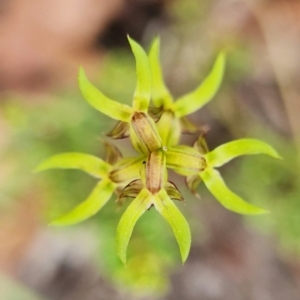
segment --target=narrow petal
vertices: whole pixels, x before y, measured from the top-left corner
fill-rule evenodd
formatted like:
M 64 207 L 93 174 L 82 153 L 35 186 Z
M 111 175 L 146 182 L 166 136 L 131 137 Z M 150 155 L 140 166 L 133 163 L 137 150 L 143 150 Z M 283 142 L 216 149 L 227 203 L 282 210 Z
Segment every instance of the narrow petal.
M 150 100 L 151 94 L 151 72 L 148 57 L 144 50 L 139 44 L 129 37 L 128 38 L 129 42 L 132 50 L 135 57 L 136 63 L 137 85 L 134 93 L 133 106 L 137 111 L 146 112 L 148 108 Z
M 34 171 L 37 172 L 46 170 L 51 169 L 78 169 L 83 171 L 97 178 L 102 178 L 106 176 L 111 169 L 110 165 L 101 159 L 92 155 L 82 153 L 71 152 L 67 153 L 64 153 L 53 156 L 41 163 Z
M 99 211 L 107 202 L 110 198 L 115 188 L 115 184 L 108 180 L 103 180 L 98 183 L 94 189 L 85 201 L 81 203 L 70 212 L 56 219 L 50 223 L 50 225 L 59 226 L 65 226 L 75 224 L 85 220 L 91 217 Z
M 161 190 L 161 191 L 155 198 L 154 203 L 155 207 L 159 213 L 163 216 L 170 225 L 172 229 L 176 239 L 179 246 L 180 251 L 183 264 L 185 262 L 188 256 L 190 248 L 191 242 L 191 235 L 188 223 L 177 207 L 169 197 L 165 190 Z
M 174 111 L 177 117 L 182 117 L 186 115 L 190 114 L 196 111 L 201 108 L 213 98 L 218 90 L 221 84 L 225 67 L 225 55 L 222 51 L 218 56 L 211 71 L 208 75 L 204 80 L 200 86 L 190 93 L 178 99 L 174 104 Z
M 237 213 L 244 214 L 260 214 L 267 213 L 268 211 L 253 205 L 246 202 L 241 198 L 230 190 L 228 188 L 222 178 L 220 174 L 217 170 L 207 168 L 206 170 L 200 173 L 200 175 L 208 189 L 219 202 L 226 208 Z
M 205 155 L 206 160 L 208 165 L 212 167 L 219 167 L 223 165 L 233 159 L 239 156 L 243 155 L 266 154 L 272 157 L 277 158 L 281 158 L 278 154 L 271 146 L 264 142 L 258 140 L 252 139 L 240 139 L 222 145 L 210 152 Z
M 166 108 L 169 104 L 173 102 L 172 97 L 164 82 L 161 67 L 159 56 L 160 45 L 160 41 L 159 38 L 155 38 L 152 44 L 151 48 L 149 52 L 149 59 L 152 75 L 152 100 L 155 107 L 165 106 L 163 107 Z
M 133 112 L 132 108 L 126 105 L 117 102 L 109 98 L 104 95 L 93 85 L 89 81 L 86 76 L 83 68 L 81 67 L 79 71 L 79 76 L 78 78 L 80 91 L 87 102 L 96 109 L 102 113 L 114 119 L 126 122 L 128 122 Z
M 116 239 L 117 245 L 117 251 L 120 258 L 123 263 L 126 264 L 126 253 L 128 244 L 134 227 L 137 221 L 146 210 L 150 207 L 152 203 L 151 194 L 144 188 L 140 193 L 137 198 L 133 200 L 124 213 L 121 218 L 118 225 L 117 230 L 117 235 Z

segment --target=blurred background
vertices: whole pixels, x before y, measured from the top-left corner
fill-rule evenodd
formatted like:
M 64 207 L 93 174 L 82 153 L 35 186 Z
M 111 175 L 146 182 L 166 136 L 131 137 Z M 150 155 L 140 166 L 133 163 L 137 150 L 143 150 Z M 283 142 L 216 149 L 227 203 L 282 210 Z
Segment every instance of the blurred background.
M 295 0 L 71 0 L 50 1 L 16 0 L 1 0 L 0 8 L 0 298 L 4 300 L 121 300 L 125 299 L 142 300 L 199 300 L 300 300 L 300 180 L 299 169 L 300 103 L 300 2 Z M 197 199 L 187 191 L 181 178 L 174 179 L 183 192 L 186 204 L 177 204 L 190 223 L 193 238 L 191 253 L 185 265 L 181 265 L 178 248 L 168 224 L 152 209 L 138 221 L 129 245 L 127 269 L 123 267 L 116 255 L 115 244 L 115 233 L 118 221 L 127 204 L 121 208 L 116 205 L 113 198 L 95 217 L 83 223 L 65 228 L 48 228 L 48 222 L 83 201 L 95 183 L 93 179 L 78 171 L 55 170 L 34 174 L 33 170 L 44 159 L 54 154 L 69 151 L 84 152 L 105 157 L 101 140 L 113 126 L 113 122 L 90 107 L 80 95 L 77 85 L 78 65 L 83 65 L 89 77 L 104 93 L 121 102 L 130 103 L 135 85 L 135 64 L 126 39 L 127 33 L 148 49 L 153 36 L 161 36 L 161 58 L 166 82 L 175 98 L 196 87 L 209 71 L 218 52 L 225 49 L 228 55 L 224 82 L 215 99 L 200 111 L 190 116 L 191 121 L 209 125 L 208 144 L 211 149 L 230 140 L 245 137 L 261 139 L 273 145 L 284 158 L 280 162 L 265 156 L 243 157 L 220 169 L 230 188 L 249 201 L 270 210 L 268 216 L 244 217 L 225 210 L 207 192 L 202 184 L 198 189 L 202 199 Z M 192 144 L 196 136 L 184 136 L 183 141 Z M 128 154 L 131 150 L 122 141 L 117 143 Z

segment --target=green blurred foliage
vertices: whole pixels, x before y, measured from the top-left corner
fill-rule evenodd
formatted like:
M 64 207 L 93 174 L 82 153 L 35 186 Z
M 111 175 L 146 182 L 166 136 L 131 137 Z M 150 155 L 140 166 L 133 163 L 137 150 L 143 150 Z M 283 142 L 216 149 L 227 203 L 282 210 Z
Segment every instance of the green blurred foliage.
M 233 170 L 229 170 L 228 176 L 240 189 L 245 196 L 264 207 L 269 209 L 271 213 L 263 218 L 246 219 L 246 221 L 260 231 L 265 233 L 268 236 L 272 236 L 279 240 L 281 249 L 285 251 L 286 255 L 292 254 L 298 256 L 300 255 L 300 243 L 299 239 L 300 231 L 300 221 L 299 217 L 300 205 L 299 199 L 300 191 L 300 177 L 297 171 L 299 164 L 299 154 L 294 144 L 285 137 L 276 134 L 260 128 L 259 130 L 260 134 L 266 135 L 271 142 L 278 150 L 283 159 L 282 161 L 273 161 L 267 157 L 261 157 L 256 160 L 249 158 L 243 160 L 236 168 L 233 175 Z
M 0 293 L 1 299 L 10 300 L 21 300 L 19 299 L 26 300 L 45 300 L 44 298 L 30 290 L 26 287 L 17 282 L 10 278 L 2 274 L 0 274 Z

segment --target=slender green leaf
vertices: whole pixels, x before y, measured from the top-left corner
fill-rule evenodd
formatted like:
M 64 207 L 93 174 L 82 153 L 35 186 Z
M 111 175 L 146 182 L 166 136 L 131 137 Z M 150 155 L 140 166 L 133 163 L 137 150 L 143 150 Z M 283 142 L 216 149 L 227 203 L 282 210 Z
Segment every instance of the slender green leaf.
M 49 225 L 60 226 L 65 226 L 75 224 L 85 220 L 89 218 L 98 212 L 107 202 L 110 198 L 115 188 L 115 184 L 114 184 L 109 180 L 101 180 L 96 186 L 86 200 L 78 205 L 73 210 L 66 214 L 52 221 Z
M 126 105 L 117 102 L 107 97 L 98 90 L 95 86 L 90 83 L 85 74 L 84 69 L 80 67 L 78 80 L 79 82 L 79 87 L 82 94 L 85 99 L 89 104 L 102 113 L 114 119 L 126 122 L 129 122 L 133 112 L 132 108 Z
M 78 169 L 83 171 L 97 178 L 102 178 L 106 176 L 111 169 L 110 165 L 101 159 L 92 155 L 82 153 L 71 152 L 59 154 L 49 158 L 40 164 L 34 171 L 37 172 L 46 170 L 51 169 Z
M 148 189 L 143 189 L 137 197 L 137 198 L 133 200 L 124 213 L 121 218 L 117 228 L 117 251 L 120 258 L 123 263 L 126 264 L 126 253 L 128 244 L 134 227 L 137 221 L 146 210 L 151 206 L 152 200 L 152 195 L 146 190 Z
M 241 198 L 230 190 L 229 190 L 218 171 L 214 169 L 207 168 L 206 170 L 200 173 L 200 175 L 209 191 L 213 194 L 216 199 L 226 208 L 237 213 L 244 214 L 262 214 L 268 212 L 266 210 L 253 205 L 246 202 Z
M 212 167 L 219 167 L 223 165 L 233 159 L 239 156 L 243 155 L 266 154 L 275 158 L 281 158 L 278 154 L 271 146 L 264 142 L 258 140 L 252 139 L 240 139 L 225 144 L 218 147 L 205 155 L 206 160 L 208 165 Z
M 174 111 L 177 117 L 182 117 L 192 113 L 203 107 L 207 103 L 214 97 L 219 88 L 221 84 L 224 72 L 225 66 L 225 55 L 222 51 L 218 56 L 211 71 L 208 75 L 204 80 L 200 86 L 190 93 L 178 99 L 174 104 Z
M 159 213 L 163 216 L 170 225 L 172 229 L 176 239 L 179 246 L 180 251 L 183 264 L 185 262 L 188 256 L 190 248 L 191 242 L 191 235 L 188 223 L 177 207 L 169 197 L 165 190 L 161 190 L 159 194 L 155 198 L 154 204 Z
M 151 94 L 151 72 L 148 57 L 142 47 L 136 42 L 128 36 L 128 39 L 132 50 L 135 57 L 136 63 L 137 85 L 134 93 L 133 106 L 137 111 L 147 112 L 150 100 Z
M 172 96 L 171 95 L 164 82 L 161 67 L 159 56 L 160 42 L 159 38 L 155 38 L 152 44 L 151 48 L 149 52 L 149 59 L 152 75 L 152 99 L 154 106 L 159 107 L 163 105 L 165 109 L 169 104 L 173 102 Z

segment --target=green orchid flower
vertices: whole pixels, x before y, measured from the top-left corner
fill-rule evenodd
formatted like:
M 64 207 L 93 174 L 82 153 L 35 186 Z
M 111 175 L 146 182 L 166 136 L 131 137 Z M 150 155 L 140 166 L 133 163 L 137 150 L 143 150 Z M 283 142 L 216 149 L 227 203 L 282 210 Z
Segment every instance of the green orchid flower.
M 201 84 L 193 91 L 185 95 L 174 101 L 172 96 L 164 82 L 159 57 L 159 52 L 160 42 L 158 37 L 153 42 L 149 54 L 150 65 L 152 72 L 152 101 L 155 107 L 160 109 L 160 117 L 157 126 L 162 139 L 163 144 L 169 147 L 178 144 L 181 132 L 196 132 L 200 130 L 185 118 L 188 115 L 200 109 L 214 97 L 218 90 L 221 84 L 225 67 L 225 53 L 221 52 L 218 56 L 211 71 Z
M 117 248 L 118 254 L 122 262 L 126 265 L 126 253 L 128 244 L 134 227 L 138 219 L 148 210 L 153 206 L 166 220 L 170 224 L 180 249 L 181 257 L 183 263 L 186 260 L 190 249 L 191 237 L 189 226 L 185 218 L 180 212 L 172 200 L 182 200 L 182 197 L 174 184 L 166 181 L 167 174 L 165 164 L 165 153 L 162 151 L 155 151 L 148 155 L 147 161 L 145 163 L 145 168 L 142 168 L 141 173 L 141 179 L 131 182 L 128 186 L 124 188 L 123 193 L 120 197 L 131 197 L 135 198 L 122 216 L 118 225 L 117 232 Z
M 133 198 L 120 220 L 117 229 L 117 251 L 121 260 L 125 265 L 127 247 L 135 225 L 138 219 L 153 206 L 163 216 L 170 225 L 177 241 L 183 263 L 187 258 L 191 243 L 190 229 L 186 220 L 172 200 L 183 200 L 182 196 L 174 184 L 168 181 L 168 169 L 172 169 L 179 174 L 186 177 L 186 182 L 190 190 L 197 196 L 196 189 L 201 180 L 217 200 L 226 208 L 237 213 L 246 214 L 262 214 L 268 211 L 246 202 L 227 187 L 222 177 L 217 169 L 238 156 L 264 153 L 275 158 L 280 158 L 276 151 L 266 143 L 253 139 L 241 139 L 224 144 L 211 151 L 207 147 L 203 132 L 193 147 L 178 144 L 181 132 L 199 132 L 197 128 L 187 120 L 186 116 L 198 110 L 210 101 L 219 89 L 223 77 L 225 65 L 225 55 L 222 51 L 218 56 L 211 71 L 199 87 L 190 93 L 174 101 L 163 80 L 159 57 L 159 38 L 154 40 L 148 57 L 139 44 L 129 38 L 128 39 L 136 61 L 137 82 L 133 97 L 132 107 L 113 100 L 106 96 L 95 87 L 86 77 L 82 67 L 79 72 L 79 86 L 82 94 L 88 103 L 99 111 L 114 119 L 119 121 L 115 127 L 108 135 L 112 138 L 123 138 L 129 136 L 133 146 L 139 153 L 133 158 L 122 158 L 121 154 L 117 148 L 107 144 L 108 155 L 106 161 L 88 154 L 78 153 L 65 153 L 54 156 L 43 162 L 37 167 L 36 171 L 40 171 L 57 168 L 66 169 L 79 169 L 96 178 L 98 182 L 86 200 L 80 204 L 68 213 L 54 220 L 50 224 L 60 226 L 73 224 L 83 221 L 97 213 L 111 197 L 114 192 L 118 194 L 118 203 L 122 203 L 128 198 Z M 154 107 L 148 106 L 151 99 Z
M 162 141 L 155 124 L 151 117 L 148 114 L 148 109 L 151 96 L 151 72 L 148 58 L 141 46 L 129 37 L 128 38 L 131 48 L 135 57 L 136 63 L 137 82 L 134 94 L 132 107 L 117 102 L 107 97 L 102 93 L 93 85 L 89 81 L 86 76 L 82 67 L 80 68 L 78 80 L 80 89 L 83 96 L 89 104 L 99 111 L 108 116 L 119 121 L 116 127 L 107 135 L 115 139 L 130 136 L 132 144 L 137 151 L 144 154 L 158 149 L 162 147 Z
M 208 152 L 206 144 L 203 141 L 203 137 L 200 137 L 193 148 L 186 146 L 176 146 L 169 149 L 166 153 L 166 163 L 167 167 L 182 175 L 187 176 L 187 185 L 195 194 L 195 189 L 202 179 L 208 189 L 219 202 L 227 209 L 242 214 L 259 214 L 266 213 L 266 210 L 248 203 L 230 190 L 226 185 L 219 172 L 216 168 L 220 167 L 231 160 L 239 156 L 244 155 L 265 154 L 275 158 L 280 158 L 277 152 L 269 145 L 261 141 L 253 139 L 243 139 L 237 140 L 221 145 L 212 151 Z
M 115 161 L 115 164 L 113 165 L 95 156 L 87 154 L 72 152 L 59 154 L 49 158 L 43 162 L 36 168 L 35 172 L 45 171 L 51 169 L 77 169 L 83 171 L 99 180 L 94 188 L 85 201 L 81 203 L 65 215 L 59 217 L 51 222 L 50 225 L 61 226 L 65 226 L 75 224 L 83 221 L 95 215 L 107 202 L 111 197 L 114 191 L 121 189 L 128 184 L 128 182 L 138 177 L 140 168 L 144 159 L 142 156 L 132 158 L 120 159 L 120 154 L 114 146 L 108 145 L 107 146 L 109 161 Z

